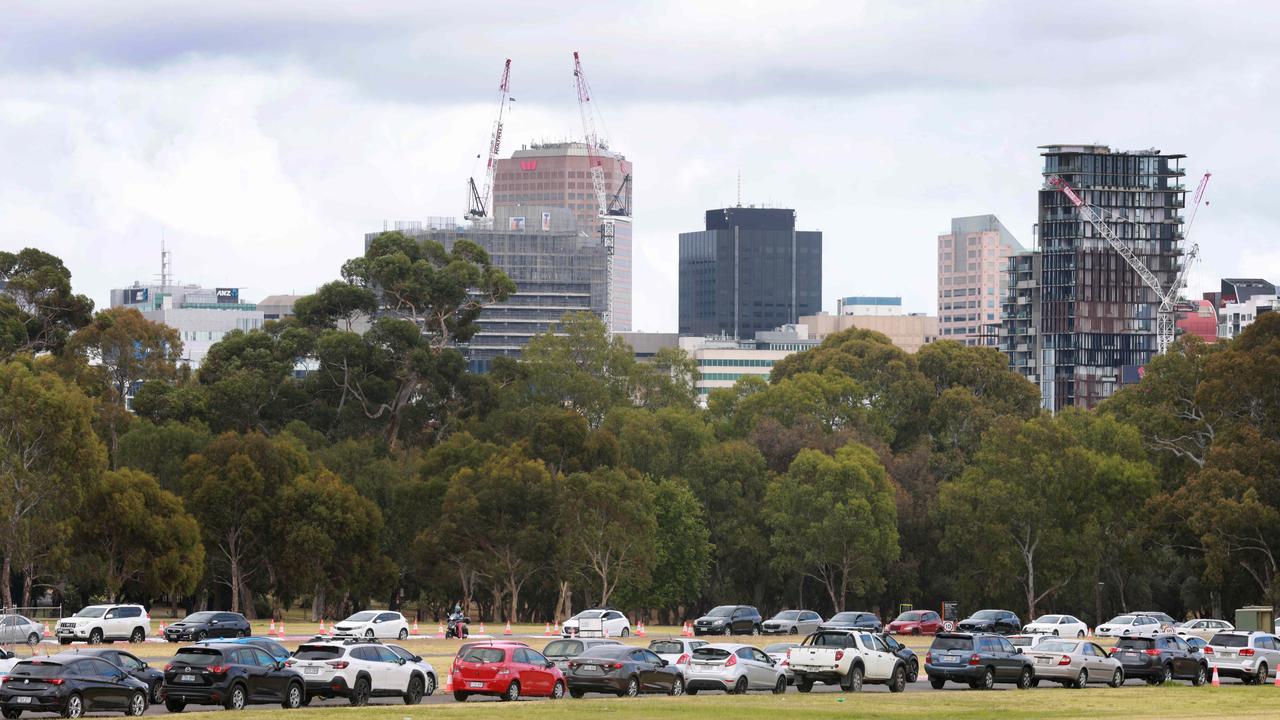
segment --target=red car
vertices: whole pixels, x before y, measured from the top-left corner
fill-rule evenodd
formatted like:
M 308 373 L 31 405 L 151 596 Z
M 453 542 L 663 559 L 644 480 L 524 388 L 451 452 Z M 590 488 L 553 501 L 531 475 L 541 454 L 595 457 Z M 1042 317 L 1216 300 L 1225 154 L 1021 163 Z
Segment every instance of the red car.
M 497 696 L 504 701 L 514 701 L 525 695 L 562 699 L 565 693 L 566 683 L 561 671 L 542 654 L 520 642 L 496 642 L 489 644 L 474 644 L 464 647 L 454 661 L 452 675 L 455 701 L 463 702 L 473 695 Z
M 913 610 L 901 614 L 886 627 L 887 632 L 902 635 L 920 635 L 925 634 L 932 635 L 940 632 L 942 622 L 938 612 L 923 610 Z

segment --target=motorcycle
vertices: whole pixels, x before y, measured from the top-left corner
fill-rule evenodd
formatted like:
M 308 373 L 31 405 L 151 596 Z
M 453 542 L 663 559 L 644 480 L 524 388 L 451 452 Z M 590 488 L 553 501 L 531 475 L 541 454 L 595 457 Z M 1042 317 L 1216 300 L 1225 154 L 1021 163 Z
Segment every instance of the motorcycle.
M 446 635 L 446 639 L 457 638 L 465 638 L 469 637 L 469 631 L 468 624 L 471 620 L 458 612 L 449 616 L 447 624 Z

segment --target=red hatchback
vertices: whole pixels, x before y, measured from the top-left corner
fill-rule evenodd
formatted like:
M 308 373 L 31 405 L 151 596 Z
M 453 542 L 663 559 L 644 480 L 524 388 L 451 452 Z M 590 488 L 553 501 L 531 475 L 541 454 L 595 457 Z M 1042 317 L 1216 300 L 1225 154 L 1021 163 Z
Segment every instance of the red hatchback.
M 885 628 L 890 633 L 904 635 L 936 634 L 942 629 L 940 615 L 936 612 L 915 610 L 902 613 Z
M 473 695 L 499 696 L 504 702 L 517 700 L 522 696 L 535 696 L 561 699 L 565 693 L 566 685 L 562 672 L 543 655 L 522 643 L 495 642 L 491 644 L 465 646 L 455 659 L 453 666 L 453 684 L 455 701 L 464 701 Z

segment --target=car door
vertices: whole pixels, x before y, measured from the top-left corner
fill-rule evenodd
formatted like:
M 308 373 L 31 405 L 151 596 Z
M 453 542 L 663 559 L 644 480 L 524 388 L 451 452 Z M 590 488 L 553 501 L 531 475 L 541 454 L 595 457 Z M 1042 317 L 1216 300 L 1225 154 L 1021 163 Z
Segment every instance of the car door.
M 387 687 L 402 690 L 407 690 L 413 668 L 398 655 L 389 648 L 384 646 L 375 648 L 379 661 L 385 665 L 389 680 Z
M 529 674 L 535 679 L 535 692 L 540 695 L 550 695 L 554 676 L 547 666 L 548 662 L 547 658 L 536 650 L 526 649 L 525 654 Z
M 148 683 L 145 664 L 130 653 L 119 651 L 114 651 L 114 658 L 109 658 L 112 662 L 120 667 L 133 678 L 145 684 Z
M 238 668 L 242 672 L 245 679 L 248 702 L 267 702 L 270 698 L 265 675 L 265 669 L 257 664 L 250 648 L 246 646 L 228 650 L 225 654 L 230 663 Z
M 1017 653 L 1017 649 L 1005 637 L 994 637 L 989 639 L 997 659 L 996 663 L 998 668 L 1002 668 L 1002 672 L 997 672 L 998 676 L 1005 680 L 1012 680 L 1017 678 L 1021 671 L 1022 665 L 1022 656 Z
M 877 680 L 889 678 L 897 661 L 896 657 L 881 638 L 875 635 L 864 634 L 859 636 L 867 668 L 867 676 Z
M 1158 638 L 1159 646 L 1167 653 L 1167 657 L 1171 660 L 1175 676 L 1184 677 L 1194 674 L 1193 663 L 1189 656 L 1188 647 L 1182 639 L 1175 636 L 1165 636 Z
M 265 691 L 273 701 L 284 699 L 292 673 L 280 668 L 277 660 L 261 648 L 254 646 L 248 646 L 255 663 L 264 669 L 263 675 Z
M 91 658 L 84 663 L 83 675 L 86 679 L 90 678 L 94 689 L 93 693 L 95 697 L 93 706 L 99 709 L 116 710 L 126 708 L 129 697 L 132 693 L 123 682 L 124 671 L 108 662 L 98 658 Z

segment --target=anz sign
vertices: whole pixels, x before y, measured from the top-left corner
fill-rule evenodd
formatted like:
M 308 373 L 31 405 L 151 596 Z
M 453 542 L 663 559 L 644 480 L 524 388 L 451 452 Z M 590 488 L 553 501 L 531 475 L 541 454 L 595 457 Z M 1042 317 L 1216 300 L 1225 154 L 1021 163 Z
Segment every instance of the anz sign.
M 238 288 L 215 288 L 215 296 L 218 303 L 227 303 L 234 304 L 239 303 Z

